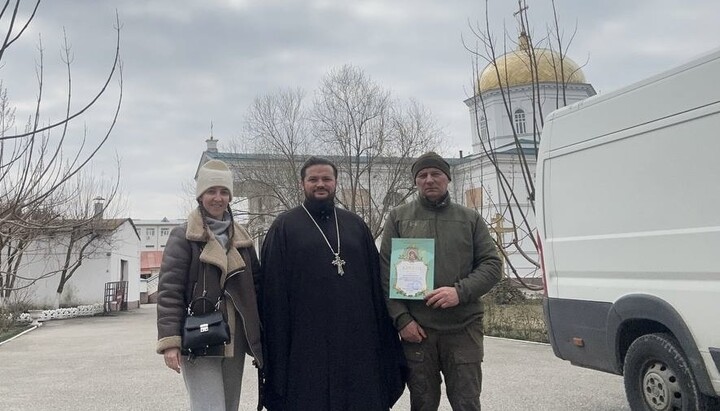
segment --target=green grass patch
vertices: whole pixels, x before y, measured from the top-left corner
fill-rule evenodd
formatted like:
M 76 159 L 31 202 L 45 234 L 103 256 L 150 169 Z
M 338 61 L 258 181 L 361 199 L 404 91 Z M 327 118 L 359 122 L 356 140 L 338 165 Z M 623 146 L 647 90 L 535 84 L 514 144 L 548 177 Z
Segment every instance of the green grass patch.
M 17 335 L 30 328 L 30 325 L 24 324 L 12 324 L 14 325 L 9 325 L 0 329 L 0 342 L 4 341 L 13 337 Z

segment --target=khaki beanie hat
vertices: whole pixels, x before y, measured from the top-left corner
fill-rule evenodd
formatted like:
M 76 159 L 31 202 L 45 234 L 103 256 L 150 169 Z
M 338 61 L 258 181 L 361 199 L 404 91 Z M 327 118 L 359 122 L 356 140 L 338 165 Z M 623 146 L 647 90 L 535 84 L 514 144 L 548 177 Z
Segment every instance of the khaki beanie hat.
M 423 169 L 432 167 L 440 170 L 445 174 L 451 182 L 450 168 L 448 163 L 441 157 L 436 153 L 431 151 L 424 154 L 419 157 L 413 164 L 411 168 L 413 179 L 414 180 L 418 173 Z
M 233 175 L 227 164 L 219 160 L 210 160 L 201 166 L 197 175 L 196 198 L 200 198 L 206 190 L 214 186 L 226 187 L 230 192 L 231 199 L 233 196 Z

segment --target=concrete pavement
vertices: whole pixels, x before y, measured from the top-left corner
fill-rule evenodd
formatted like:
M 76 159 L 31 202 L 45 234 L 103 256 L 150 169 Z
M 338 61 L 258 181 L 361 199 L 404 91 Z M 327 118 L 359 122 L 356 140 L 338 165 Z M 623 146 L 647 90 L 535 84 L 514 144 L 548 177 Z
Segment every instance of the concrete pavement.
M 0 347 L 0 410 L 179 410 L 186 409 L 184 386 L 180 376 L 166 369 L 160 356 L 154 353 L 154 344 L 156 339 L 155 322 L 155 305 L 112 315 L 48 321 L 37 329 Z
M 183 378 L 166 368 L 161 357 L 154 352 L 156 337 L 154 305 L 145 305 L 138 309 L 107 316 L 48 321 L 43 326 L 0 347 L 0 410 L 14 411 L 45 410 L 187 410 Z M 484 410 L 628 410 L 620 377 L 574 367 L 555 358 L 549 346 L 490 338 L 486 338 L 486 348 L 482 402 Z M 247 358 L 241 401 L 241 410 L 254 410 L 257 400 L 256 372 Z M 407 391 L 394 410 L 410 410 Z M 439 410 L 450 411 L 448 401 L 444 398 Z

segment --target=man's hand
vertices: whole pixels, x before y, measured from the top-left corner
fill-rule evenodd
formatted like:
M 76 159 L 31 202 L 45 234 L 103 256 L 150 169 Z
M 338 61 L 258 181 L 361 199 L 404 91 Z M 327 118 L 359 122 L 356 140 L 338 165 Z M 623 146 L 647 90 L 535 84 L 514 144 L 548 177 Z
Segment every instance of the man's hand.
M 408 342 L 419 343 L 424 339 L 428 337 L 425 332 L 416 321 L 413 320 L 400 330 L 400 335 L 403 340 Z
M 425 298 L 427 306 L 434 308 L 448 308 L 456 306 L 459 304 L 459 297 L 457 291 L 454 287 L 440 287 L 427 294 Z
M 163 351 L 164 359 L 166 366 L 180 374 L 180 357 L 181 353 L 179 348 L 169 348 Z

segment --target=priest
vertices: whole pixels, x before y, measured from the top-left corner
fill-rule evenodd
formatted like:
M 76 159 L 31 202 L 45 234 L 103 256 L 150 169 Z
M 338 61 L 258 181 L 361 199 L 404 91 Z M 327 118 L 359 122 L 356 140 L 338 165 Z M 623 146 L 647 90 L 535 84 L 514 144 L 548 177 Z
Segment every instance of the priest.
M 405 380 L 404 358 L 398 335 L 388 315 L 380 282 L 378 252 L 368 227 L 359 216 L 335 206 L 337 167 L 325 158 L 311 157 L 302 167 L 300 175 L 305 196 L 304 203 L 280 215 L 271 226 L 263 243 L 261 257 L 263 281 L 261 309 L 264 331 L 265 368 L 264 405 L 271 411 L 312 410 L 321 411 L 350 410 L 363 411 L 388 410 L 402 394 Z

